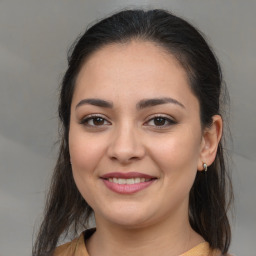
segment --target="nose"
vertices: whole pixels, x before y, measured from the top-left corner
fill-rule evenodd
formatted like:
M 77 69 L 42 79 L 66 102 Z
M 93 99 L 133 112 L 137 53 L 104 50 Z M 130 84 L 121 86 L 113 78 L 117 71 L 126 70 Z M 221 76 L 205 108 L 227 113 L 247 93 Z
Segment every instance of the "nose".
M 134 161 L 139 160 L 143 158 L 145 154 L 145 147 L 143 146 L 142 139 L 141 135 L 136 131 L 136 129 L 137 128 L 125 126 L 127 127 L 119 127 L 121 128 L 115 130 L 112 135 L 111 142 L 109 145 L 108 150 L 108 155 L 111 159 L 119 162 L 122 164 L 128 164 Z

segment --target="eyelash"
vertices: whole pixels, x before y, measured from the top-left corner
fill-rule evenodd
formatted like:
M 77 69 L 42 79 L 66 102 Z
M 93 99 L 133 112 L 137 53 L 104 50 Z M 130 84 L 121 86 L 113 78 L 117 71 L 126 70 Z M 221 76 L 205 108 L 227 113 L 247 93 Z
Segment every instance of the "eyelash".
M 89 121 L 94 121 L 98 118 L 102 119 L 104 123 L 106 120 L 109 124 L 110 122 L 105 119 L 105 118 L 100 115 L 93 114 L 95 115 L 91 115 L 87 116 L 80 121 L 80 124 L 84 125 L 88 127 L 93 127 L 102 126 L 105 124 L 101 125 L 93 125 L 89 124 Z
M 172 119 L 167 117 L 163 115 L 156 115 L 152 117 L 148 119 L 149 120 L 145 122 L 148 123 L 152 121 L 153 122 L 155 122 L 157 118 L 161 119 L 163 120 L 165 124 L 164 125 L 160 125 L 160 126 L 155 125 L 153 126 L 158 128 L 156 129 L 162 129 L 168 127 L 177 123 L 177 122 Z M 168 124 L 165 123 L 167 122 Z M 149 124 L 148 126 L 150 126 Z
M 105 118 L 100 115 L 99 115 L 93 114 L 95 115 L 90 115 L 85 117 L 85 118 L 80 121 L 80 124 L 84 125 L 91 128 L 96 127 L 100 127 L 106 125 L 105 123 L 105 122 L 109 123 L 107 125 L 111 125 L 111 123 Z M 149 126 L 153 126 L 158 128 L 156 129 L 162 129 L 168 127 L 177 123 L 177 122 L 172 119 L 162 115 L 156 115 L 148 119 L 145 123 L 149 123 L 153 121 L 153 122 L 156 121 L 157 118 L 162 119 L 163 122 L 164 120 L 164 125 L 156 126 L 158 125 L 146 125 Z M 104 123 L 99 125 L 95 125 L 89 124 L 90 121 L 94 121 L 98 118 L 100 118 Z M 168 124 L 165 123 L 167 122 Z

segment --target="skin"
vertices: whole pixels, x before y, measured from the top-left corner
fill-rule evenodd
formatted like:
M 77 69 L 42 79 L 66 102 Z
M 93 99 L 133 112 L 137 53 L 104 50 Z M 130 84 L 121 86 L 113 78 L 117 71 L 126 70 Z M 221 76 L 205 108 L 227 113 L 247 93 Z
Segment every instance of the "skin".
M 199 102 L 191 90 L 188 81 L 186 72 L 174 57 L 152 42 L 133 41 L 125 44 L 116 44 L 105 46 L 92 55 L 83 65 L 77 78 L 76 85 L 72 101 L 69 140 L 70 153 L 74 178 L 79 191 L 94 211 L 96 220 L 97 232 L 87 241 L 87 248 L 91 256 L 104 255 L 178 255 L 192 248 L 205 240 L 193 230 L 189 224 L 188 213 L 189 192 L 193 184 L 197 171 L 203 171 L 203 161 L 209 166 L 215 159 L 217 148 L 222 132 L 222 122 L 221 117 L 217 115 L 213 117 L 213 125 L 209 128 L 202 130 L 199 115 Z M 157 178 L 149 187 L 133 194 L 125 195 L 114 192 L 107 188 L 100 177 L 110 172 L 138 172 L 150 175 Z M 170 97 L 181 103 L 184 107 L 170 102 L 141 109 L 135 108 L 140 100 Z M 104 100 L 112 103 L 114 107 L 108 108 L 85 104 L 77 106 L 82 99 L 95 98 Z M 84 121 L 91 114 L 101 115 L 97 122 L 96 118 Z M 165 118 L 160 123 L 155 121 L 156 115 Z

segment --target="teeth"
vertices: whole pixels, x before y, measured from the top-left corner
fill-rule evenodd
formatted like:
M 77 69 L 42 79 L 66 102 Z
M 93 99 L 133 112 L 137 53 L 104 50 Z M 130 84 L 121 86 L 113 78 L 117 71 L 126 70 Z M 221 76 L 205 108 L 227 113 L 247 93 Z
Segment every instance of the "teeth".
M 134 181 L 134 183 L 140 183 L 141 178 L 140 180 L 140 178 L 135 178 Z
M 126 184 L 126 180 L 124 179 L 118 179 L 118 184 Z
M 127 179 L 119 178 L 109 178 L 108 181 L 111 182 L 118 184 L 133 184 L 145 182 L 149 181 L 152 179 L 138 178 L 131 178 Z

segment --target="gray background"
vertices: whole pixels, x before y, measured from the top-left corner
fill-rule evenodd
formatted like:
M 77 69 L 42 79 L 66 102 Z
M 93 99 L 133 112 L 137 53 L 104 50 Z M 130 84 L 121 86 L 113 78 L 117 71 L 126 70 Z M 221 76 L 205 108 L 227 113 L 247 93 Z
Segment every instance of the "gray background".
M 166 8 L 186 18 L 199 28 L 207 37 L 219 58 L 224 70 L 224 77 L 230 91 L 231 101 L 230 126 L 233 136 L 233 146 L 229 146 L 233 159 L 233 178 L 236 198 L 235 219 L 232 224 L 233 228 L 233 238 L 231 250 L 235 255 L 246 256 L 256 256 L 256 117 L 255 83 L 256 61 L 256 1 L 220 0 L 209 1 L 189 0 L 144 1 L 140 0 L 118 1 L 110 0 L 106 1 L 28 0 L 0 0 L 0 75 L 1 79 L 0 88 L 0 256 L 22 256 L 31 255 L 32 235 L 39 223 L 42 213 L 45 192 L 55 160 L 57 149 L 54 145 L 57 138 L 57 89 L 66 66 L 66 53 L 68 48 L 79 33 L 83 32 L 86 26 L 94 20 L 123 7 L 132 7 L 136 6 Z

